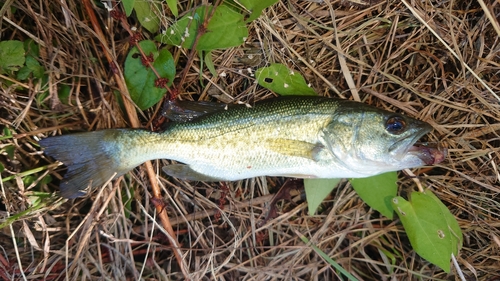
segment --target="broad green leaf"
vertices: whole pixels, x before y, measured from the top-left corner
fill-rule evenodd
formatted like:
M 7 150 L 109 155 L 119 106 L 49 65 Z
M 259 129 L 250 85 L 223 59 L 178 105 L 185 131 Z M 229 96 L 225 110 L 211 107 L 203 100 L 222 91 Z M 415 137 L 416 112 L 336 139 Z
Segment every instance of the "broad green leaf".
M 281 64 L 273 64 L 268 67 L 264 67 L 257 70 L 255 74 L 257 81 L 260 85 L 277 93 L 281 95 L 318 95 L 313 89 L 308 86 L 305 80 L 301 74 L 288 69 L 287 67 Z
M 40 79 L 44 75 L 45 71 L 45 69 L 44 68 L 36 58 L 30 55 L 26 57 L 26 67 L 30 69 L 30 70 L 33 74 L 33 77 Z
M 310 216 L 314 215 L 318 207 L 321 203 L 330 193 L 337 185 L 341 179 L 304 179 L 304 184 L 307 201 L 308 207 L 308 211 Z
M 129 17 L 131 14 L 133 10 L 135 4 L 135 0 L 122 0 L 121 2 L 124 8 L 126 16 Z
M 155 73 L 149 68 L 143 65 L 140 54 L 136 47 L 133 47 L 127 56 L 125 63 L 124 76 L 132 99 L 141 110 L 147 109 L 160 101 L 166 92 L 166 89 L 156 87 L 155 84 L 157 77 Z M 158 51 L 155 44 L 151 41 L 147 40 L 139 43 L 146 56 L 153 55 L 154 61 L 152 64 L 160 76 L 168 79 L 167 85 L 171 85 L 175 76 L 175 67 L 173 58 L 169 51 L 165 49 Z
M 206 33 L 201 36 L 196 46 L 196 50 L 207 50 L 222 49 L 241 45 L 248 36 L 248 31 L 244 22 L 243 15 L 224 5 L 216 7 L 215 12 L 209 22 L 207 28 Z M 183 17 L 166 30 L 164 34 L 158 35 L 155 39 L 163 43 L 172 45 L 181 46 L 190 49 L 192 48 L 200 26 L 203 22 L 206 15 L 208 15 L 213 8 L 212 6 L 200 6 L 193 13 L 189 13 Z
M 191 49 L 198 31 L 199 27 L 203 21 L 207 8 L 206 6 L 200 6 L 192 12 L 190 12 L 170 26 L 165 32 L 156 36 L 154 39 L 162 43 L 170 45 L 181 46 L 185 48 Z M 210 5 L 210 9 L 212 8 Z
M 462 233 L 456 220 L 446 207 L 430 190 L 426 190 L 425 193 L 413 192 L 409 202 L 400 196 L 393 198 L 392 203 L 395 210 L 401 220 L 412 246 L 419 255 L 430 262 L 438 266 L 448 273 L 450 272 L 450 262 L 452 253 L 457 257 L 459 249 L 462 247 L 463 240 Z
M 388 218 L 392 219 L 393 217 L 392 199 L 397 195 L 397 172 L 390 172 L 366 178 L 361 178 L 351 179 L 350 181 L 353 188 L 364 202 Z
M 11 40 L 7 41 L 0 41 L 0 73 L 6 73 L 16 71 L 24 65 L 25 59 L 25 52 L 23 42 L 15 40 Z
M 248 35 L 248 30 L 244 21 L 243 15 L 224 5 L 217 7 L 207 27 L 207 33 L 202 36 L 197 46 L 197 50 L 210 50 L 233 47 L 243 44 Z
M 159 29 L 160 22 L 158 17 L 155 12 L 157 10 L 156 7 L 157 4 L 153 1 L 143 0 L 135 1 L 134 5 L 134 9 L 137 17 L 142 26 L 152 33 L 157 33 Z
M 239 2 L 247 9 L 251 12 L 249 18 L 245 21 L 249 22 L 254 20 L 259 17 L 262 12 L 265 8 L 269 7 L 279 1 L 277 0 L 241 0 L 237 1 Z
M 17 73 L 16 78 L 19 80 L 25 80 L 30 77 L 31 73 L 34 76 L 32 77 L 40 79 L 44 76 L 45 70 L 44 68 L 37 59 L 39 55 L 39 47 L 34 41 L 30 39 L 31 40 L 27 40 L 23 43 L 25 52 L 25 64 Z
M 177 5 L 178 1 L 176 0 L 166 0 L 167 4 L 171 11 L 174 16 L 177 17 L 178 15 L 178 10 Z
M 32 72 L 32 71 L 29 67 L 25 66 L 24 66 L 20 68 L 16 75 L 16 78 L 21 81 L 23 81 L 29 78 L 29 77 Z

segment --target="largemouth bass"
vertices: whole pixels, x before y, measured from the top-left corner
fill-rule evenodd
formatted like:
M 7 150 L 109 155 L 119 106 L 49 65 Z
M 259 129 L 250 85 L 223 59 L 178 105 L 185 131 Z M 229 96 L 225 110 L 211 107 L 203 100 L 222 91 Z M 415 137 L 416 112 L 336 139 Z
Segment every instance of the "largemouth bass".
M 236 106 L 206 114 L 188 122 L 173 122 L 162 132 L 133 129 L 112 129 L 45 138 L 39 142 L 46 154 L 64 163 L 68 169 L 60 185 L 61 195 L 69 199 L 84 195 L 90 187 L 99 187 L 114 175 L 120 176 L 148 160 L 164 158 L 182 162 L 164 167 L 162 171 L 171 176 L 188 180 L 211 181 L 231 181 L 266 175 L 305 178 L 353 178 L 366 177 L 386 172 L 440 163 L 446 156 L 446 150 L 416 145 L 418 139 L 432 130 L 430 124 L 396 113 L 390 112 L 357 102 L 320 97 L 283 97 L 256 103 L 254 107 Z

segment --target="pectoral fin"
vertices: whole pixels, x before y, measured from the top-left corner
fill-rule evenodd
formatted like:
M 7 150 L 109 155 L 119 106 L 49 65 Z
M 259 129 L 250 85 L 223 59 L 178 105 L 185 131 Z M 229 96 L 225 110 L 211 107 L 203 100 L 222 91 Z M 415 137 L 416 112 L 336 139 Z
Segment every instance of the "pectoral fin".
M 166 166 L 162 167 L 163 172 L 164 172 L 170 176 L 186 180 L 199 181 L 223 181 L 223 179 L 220 179 L 212 177 L 205 175 L 193 170 L 189 165 L 181 164 L 174 164 Z
M 268 139 L 266 142 L 266 147 L 278 153 L 285 155 L 299 157 L 310 159 L 315 161 L 319 161 L 319 155 L 321 151 L 326 148 L 321 144 L 317 143 L 313 143 L 297 140 L 284 139 L 278 138 L 280 139 Z

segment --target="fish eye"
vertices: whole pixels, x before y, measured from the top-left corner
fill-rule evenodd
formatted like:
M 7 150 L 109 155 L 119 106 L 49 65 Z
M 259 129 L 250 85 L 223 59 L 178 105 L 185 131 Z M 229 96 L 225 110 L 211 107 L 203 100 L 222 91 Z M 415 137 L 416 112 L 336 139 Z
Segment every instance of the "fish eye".
M 405 131 L 406 129 L 406 122 L 403 117 L 399 116 L 393 116 L 388 118 L 385 124 L 386 131 L 392 134 L 399 134 Z

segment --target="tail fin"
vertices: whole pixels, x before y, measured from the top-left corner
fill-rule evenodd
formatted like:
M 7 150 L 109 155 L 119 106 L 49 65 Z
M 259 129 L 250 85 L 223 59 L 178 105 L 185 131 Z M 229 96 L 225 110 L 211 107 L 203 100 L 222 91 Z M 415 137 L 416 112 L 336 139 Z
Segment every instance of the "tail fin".
M 121 169 L 118 154 L 119 147 L 113 142 L 121 130 L 103 130 L 98 131 L 51 137 L 42 140 L 38 143 L 43 147 L 46 154 L 60 161 L 66 165 L 68 169 L 60 185 L 61 195 L 66 198 L 75 198 L 85 195 L 88 187 L 100 187 L 116 173 L 120 175 L 126 172 Z

